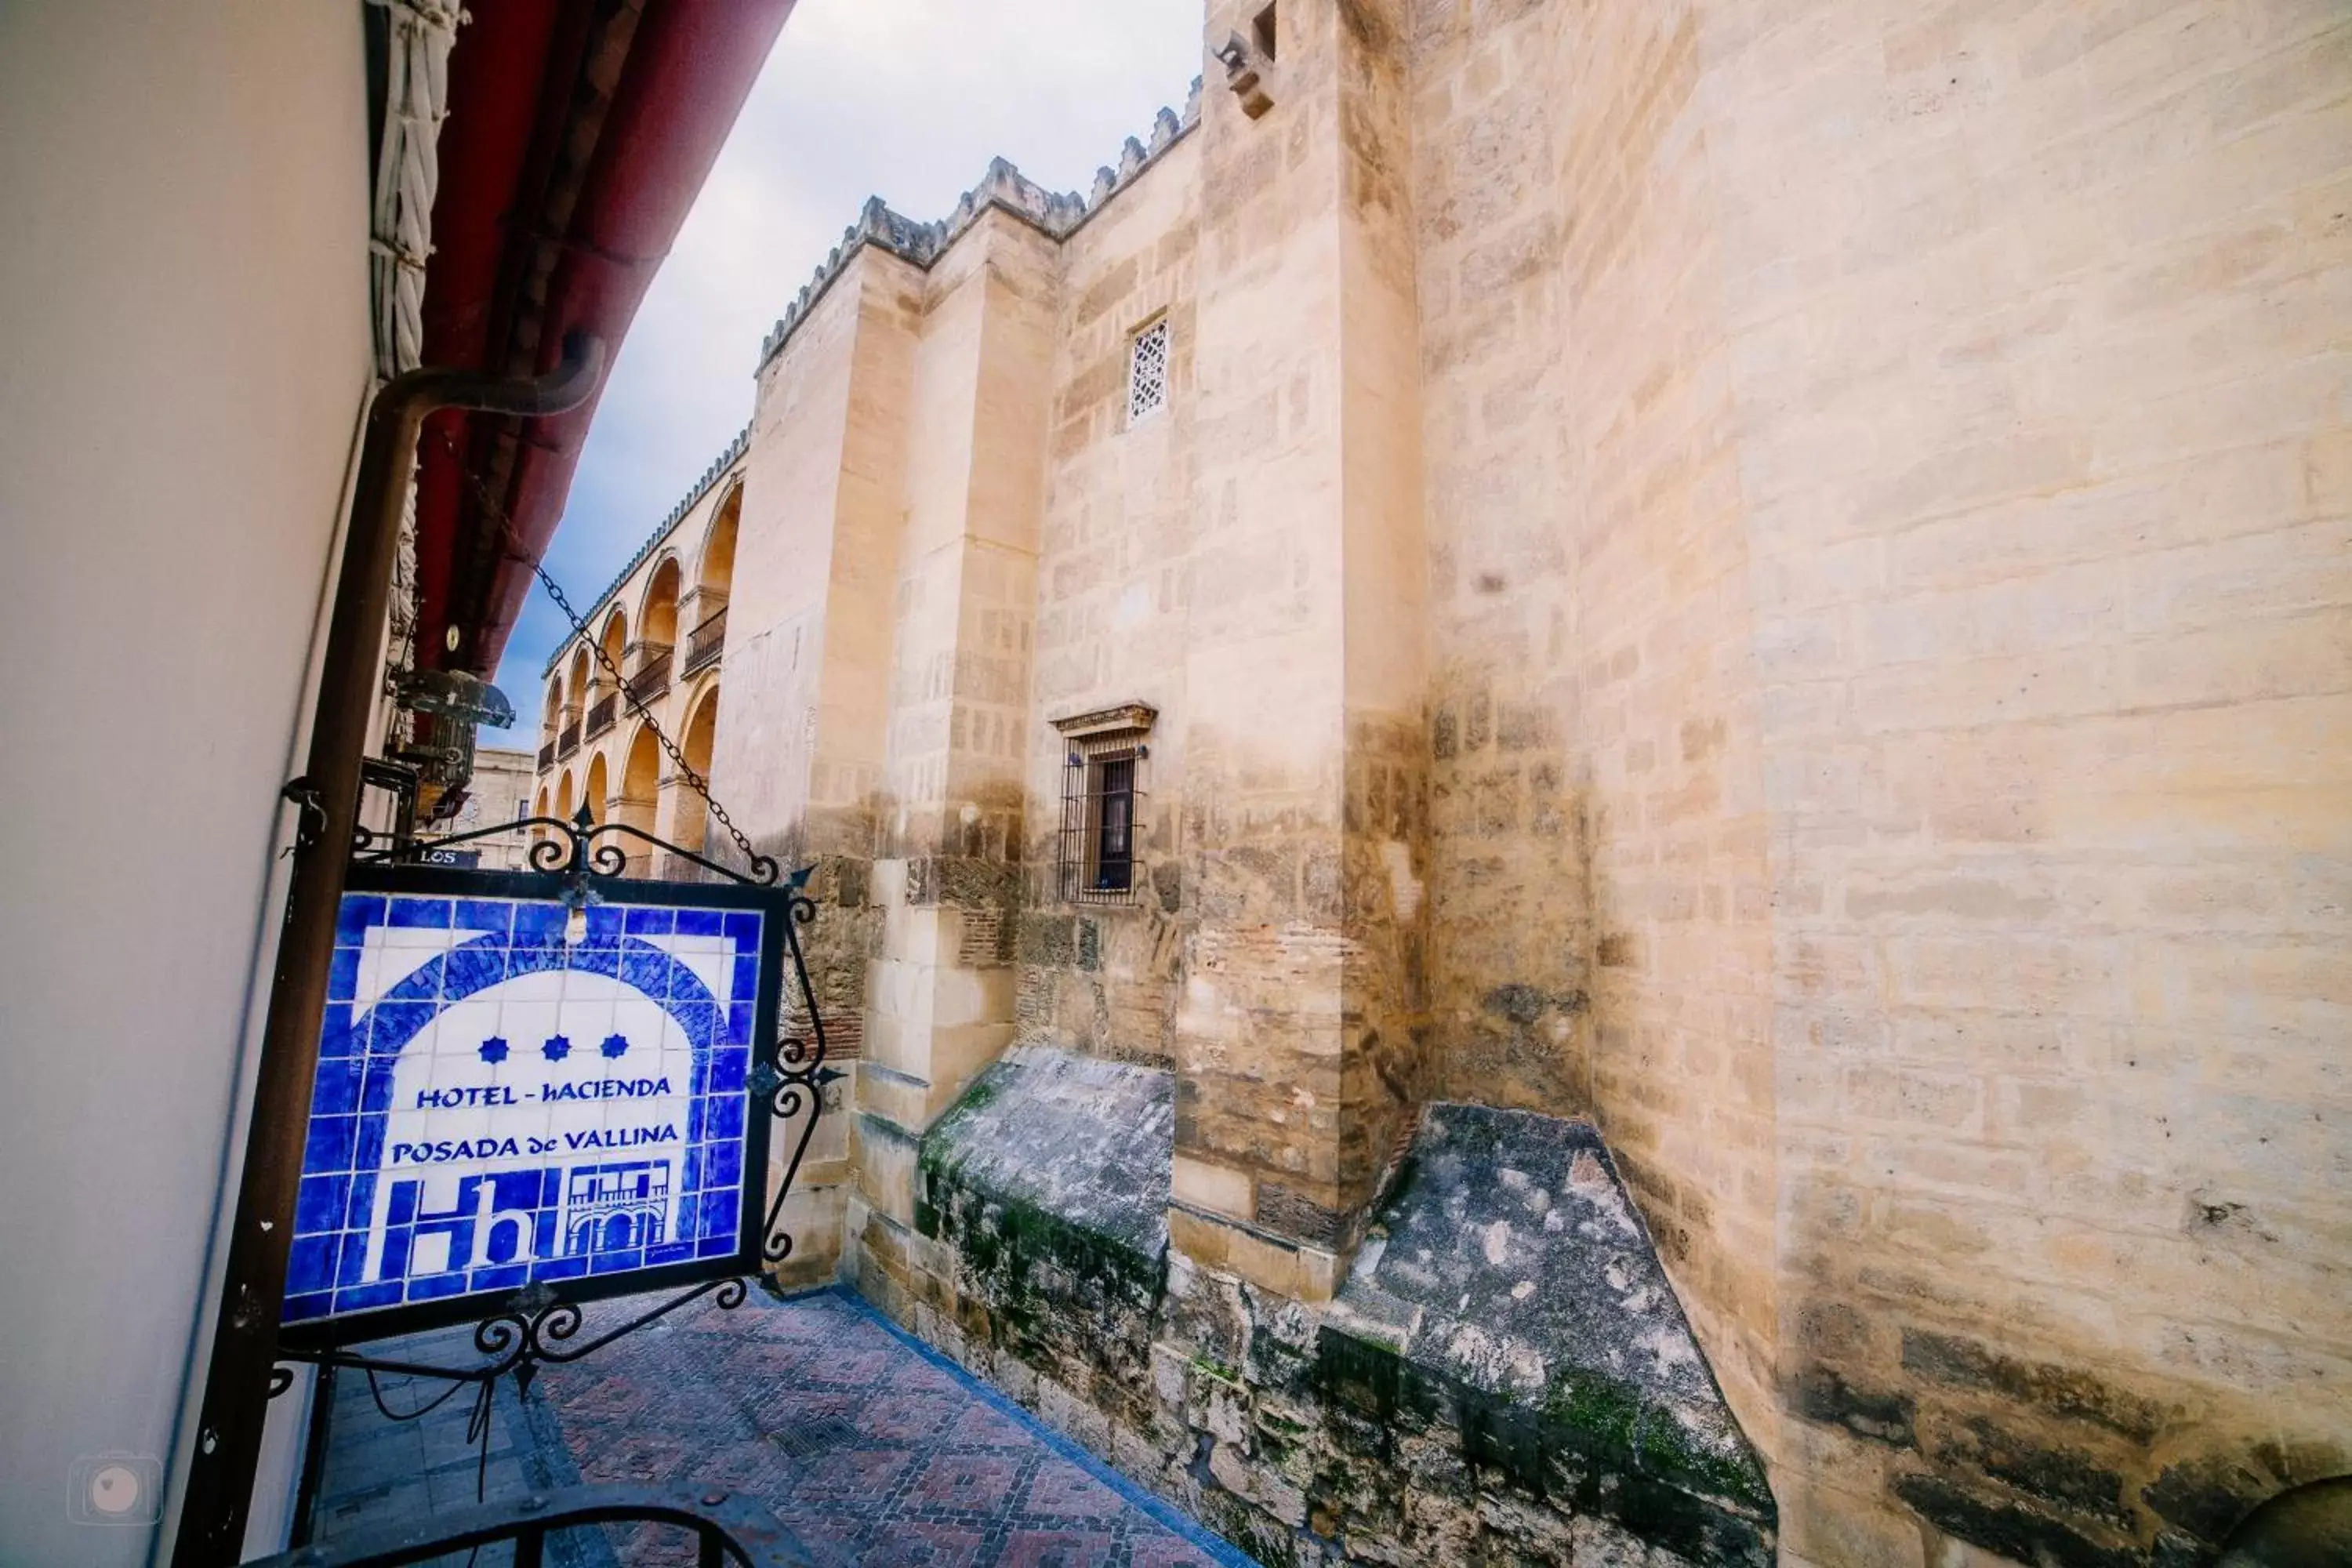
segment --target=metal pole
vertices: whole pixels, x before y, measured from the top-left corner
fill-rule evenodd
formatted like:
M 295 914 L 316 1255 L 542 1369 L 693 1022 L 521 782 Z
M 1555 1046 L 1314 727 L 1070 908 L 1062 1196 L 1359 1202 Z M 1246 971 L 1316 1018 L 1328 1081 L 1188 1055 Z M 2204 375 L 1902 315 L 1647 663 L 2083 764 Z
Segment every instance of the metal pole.
M 394 378 L 378 392 L 368 415 L 349 531 L 331 611 L 306 774 L 287 788 L 302 815 L 264 1029 L 257 1089 L 193 1457 L 173 1559 L 173 1568 L 228 1568 L 239 1560 L 263 1432 L 337 918 L 350 857 L 397 539 L 422 423 L 436 409 L 457 407 L 524 416 L 553 415 L 578 406 L 594 390 L 603 368 L 604 346 L 594 337 L 577 332 L 566 338 L 562 363 L 545 377 L 510 382 L 464 370 L 418 369 Z

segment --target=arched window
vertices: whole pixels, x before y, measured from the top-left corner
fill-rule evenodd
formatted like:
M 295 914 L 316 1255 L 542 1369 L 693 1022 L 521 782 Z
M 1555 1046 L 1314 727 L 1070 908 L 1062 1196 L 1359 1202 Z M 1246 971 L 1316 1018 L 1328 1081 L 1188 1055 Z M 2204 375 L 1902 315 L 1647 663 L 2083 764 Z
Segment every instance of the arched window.
M 706 668 L 719 658 L 724 642 L 742 491 L 739 483 L 727 493 L 707 533 L 701 550 L 693 600 L 694 625 L 689 632 L 683 668 L 689 675 Z
M 664 647 L 675 645 L 678 601 L 681 589 L 681 573 L 676 556 L 666 557 L 652 574 L 639 618 L 641 641 Z
M 739 483 L 727 494 L 705 537 L 698 574 L 698 587 L 709 603 L 722 604 L 730 589 L 743 489 Z
M 627 645 L 628 623 L 624 610 L 616 605 L 607 618 L 599 644 L 611 670 L 624 668 L 624 659 Z M 609 689 L 612 679 L 604 663 L 599 663 L 596 674 L 598 687 Z
M 714 683 L 695 708 L 685 731 L 682 748 L 688 765 L 707 782 L 709 776 L 720 690 Z M 699 853 L 704 849 L 707 831 L 707 806 L 699 798 L 692 797 L 690 791 L 679 800 L 677 838 L 681 847 Z
M 649 835 L 656 833 L 661 753 L 651 725 L 640 725 L 632 738 L 622 770 L 621 801 L 615 816 L 618 822 Z M 650 845 L 624 839 L 623 846 L 629 858 L 629 875 L 652 876 L 654 858 Z
M 606 758 L 600 750 L 588 764 L 582 804 L 593 822 L 601 823 L 606 818 L 606 804 L 609 794 Z
M 589 692 L 591 670 L 590 654 L 583 645 L 576 649 L 571 661 L 566 683 L 567 721 L 577 721 L 582 715 Z

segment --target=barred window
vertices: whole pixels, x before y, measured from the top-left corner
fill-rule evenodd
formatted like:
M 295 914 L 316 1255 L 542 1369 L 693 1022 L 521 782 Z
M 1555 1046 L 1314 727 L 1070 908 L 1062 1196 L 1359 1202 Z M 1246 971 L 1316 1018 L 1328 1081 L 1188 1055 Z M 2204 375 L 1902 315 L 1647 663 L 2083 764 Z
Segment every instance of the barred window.
M 1164 316 L 1133 338 L 1130 353 L 1129 424 L 1133 424 L 1162 408 L 1168 400 L 1169 321 Z
M 1137 704 L 1056 722 L 1066 738 L 1063 798 L 1056 867 L 1058 899 L 1066 903 L 1119 904 L 1129 902 L 1144 880 L 1139 860 L 1140 809 L 1145 795 L 1143 769 L 1150 754 L 1146 739 L 1154 710 Z

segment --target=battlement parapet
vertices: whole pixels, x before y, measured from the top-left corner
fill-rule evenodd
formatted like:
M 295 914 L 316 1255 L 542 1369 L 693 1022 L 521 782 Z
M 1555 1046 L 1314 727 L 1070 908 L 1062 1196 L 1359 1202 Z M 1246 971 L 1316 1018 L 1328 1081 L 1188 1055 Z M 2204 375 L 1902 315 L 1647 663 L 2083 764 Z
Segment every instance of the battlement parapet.
M 1195 77 L 1181 112 L 1163 105 L 1155 118 L 1150 142 L 1128 137 L 1117 166 L 1102 166 L 1087 194 L 1052 192 L 1028 179 L 1007 158 L 993 157 L 982 179 L 962 195 L 953 212 L 943 219 L 921 224 L 894 210 L 878 195 L 871 197 L 763 340 L 755 373 L 765 370 L 862 247 L 873 244 L 926 271 L 989 210 L 1001 210 L 1059 242 L 1066 239 L 1199 122 L 1202 81 Z

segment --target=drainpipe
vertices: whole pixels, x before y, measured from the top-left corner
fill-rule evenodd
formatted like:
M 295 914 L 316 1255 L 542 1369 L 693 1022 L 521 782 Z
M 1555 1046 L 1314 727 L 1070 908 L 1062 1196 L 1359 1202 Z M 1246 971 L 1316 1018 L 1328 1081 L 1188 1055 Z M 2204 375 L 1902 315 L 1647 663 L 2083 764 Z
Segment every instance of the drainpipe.
M 173 1568 L 231 1568 L 240 1558 L 276 1358 L 277 1337 L 337 920 L 357 821 L 361 778 L 398 533 L 423 421 L 435 410 L 455 407 L 526 417 L 560 414 L 580 405 L 597 386 L 605 357 L 601 341 L 577 331 L 566 338 L 562 363 L 541 378 L 509 382 L 469 371 L 417 368 L 396 376 L 379 390 L 369 411 L 347 540 L 333 601 L 305 774 L 286 786 L 299 813 L 290 887 L 263 1032 L 258 1077 L 197 1432 L 173 1561 Z

